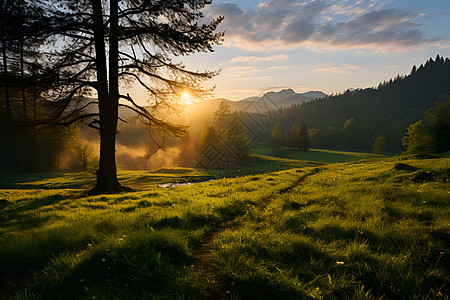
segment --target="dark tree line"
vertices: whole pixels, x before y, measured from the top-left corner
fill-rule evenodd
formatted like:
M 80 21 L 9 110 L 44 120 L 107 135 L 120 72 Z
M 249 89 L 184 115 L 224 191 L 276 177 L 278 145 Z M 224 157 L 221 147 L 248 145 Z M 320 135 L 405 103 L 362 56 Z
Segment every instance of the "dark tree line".
M 408 76 L 399 76 L 381 84 L 376 88 L 360 89 L 352 91 L 349 90 L 339 95 L 334 95 L 293 106 L 282 111 L 277 119 L 284 128 L 289 128 L 293 122 L 305 122 L 310 129 L 311 146 L 321 148 L 333 148 L 371 150 L 374 142 L 378 136 L 383 135 L 386 140 L 386 151 L 399 153 L 403 151 L 401 140 L 405 134 L 409 125 L 422 119 L 426 110 L 434 106 L 436 102 L 445 100 L 450 92 L 449 77 L 450 79 L 450 59 L 438 56 L 434 59 L 429 59 L 425 64 L 418 67 L 414 67 Z
M 305 151 L 310 149 L 310 143 L 309 134 L 305 124 L 304 124 L 300 127 L 295 121 L 291 126 L 289 142 L 289 146 L 290 148 L 294 148 Z
M 290 148 L 306 151 L 309 150 L 310 146 L 309 132 L 308 131 L 305 124 L 300 127 L 295 121 L 290 128 L 289 135 L 286 134 L 281 124 L 277 122 L 273 128 L 270 135 L 266 141 L 268 146 L 272 148 L 272 155 L 279 156 L 283 155 L 283 151 L 282 147 L 288 146 Z
M 0 162 L 0 170 L 23 171 L 51 170 L 60 168 L 61 154 L 69 148 L 73 128 L 59 129 L 42 126 L 38 128 L 34 126 L 27 126 L 32 123 L 36 123 L 37 119 L 47 115 L 50 111 L 43 103 L 41 95 L 45 88 L 40 82 L 43 67 L 42 54 L 37 50 L 42 44 L 40 29 L 45 25 L 41 22 L 43 17 L 43 10 L 37 5 L 38 1 L 33 2 L 22 0 L 4 0 L 0 1 L 1 69 L 0 80 L 1 84 L 0 95 L 0 129 L 1 139 L 4 146 L 0 150 L 1 155 Z

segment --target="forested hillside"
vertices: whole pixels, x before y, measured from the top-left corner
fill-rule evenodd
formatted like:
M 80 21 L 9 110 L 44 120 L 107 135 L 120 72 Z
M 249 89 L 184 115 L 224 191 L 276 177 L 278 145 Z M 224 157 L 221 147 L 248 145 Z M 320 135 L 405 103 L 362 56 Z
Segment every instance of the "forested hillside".
M 429 59 L 425 64 L 418 67 L 414 66 L 410 74 L 404 77 L 399 76 L 386 82 L 380 83 L 377 88 L 360 89 L 352 91 L 349 90 L 342 94 L 330 96 L 298 105 L 294 105 L 289 108 L 283 110 L 279 120 L 285 130 L 289 129 L 293 122 L 305 123 L 310 130 L 312 147 L 354 149 L 371 149 L 375 138 L 381 135 L 386 136 L 387 152 L 402 152 L 401 140 L 410 124 L 424 118 L 424 112 L 434 106 L 436 102 L 445 101 L 450 93 L 450 60 L 438 56 L 434 59 Z

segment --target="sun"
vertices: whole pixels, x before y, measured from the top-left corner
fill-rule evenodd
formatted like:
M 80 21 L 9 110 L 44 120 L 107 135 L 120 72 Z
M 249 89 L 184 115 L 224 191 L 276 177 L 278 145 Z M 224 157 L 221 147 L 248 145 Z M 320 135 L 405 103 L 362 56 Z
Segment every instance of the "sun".
M 191 95 L 187 93 L 183 93 L 181 97 L 184 103 L 187 104 L 192 104 L 193 102 Z

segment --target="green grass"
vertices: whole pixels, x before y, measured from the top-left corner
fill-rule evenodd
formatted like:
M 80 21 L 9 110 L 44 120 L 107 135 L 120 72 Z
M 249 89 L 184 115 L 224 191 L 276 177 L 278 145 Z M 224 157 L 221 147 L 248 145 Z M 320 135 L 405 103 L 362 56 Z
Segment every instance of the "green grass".
M 450 238 L 450 158 L 424 159 L 397 157 L 325 165 L 256 155 L 252 167 L 234 173 L 250 173 L 250 175 L 173 188 L 158 188 L 157 184 L 179 180 L 188 181 L 220 176 L 214 173 L 182 168 L 161 169 L 152 172 L 136 171 L 119 172 L 120 181 L 135 188 L 135 192 L 112 195 L 86 196 L 84 191 L 92 182 L 91 173 L 75 173 L 2 176 L 0 194 L 0 298 L 35 299 L 146 299 L 201 298 L 211 283 L 197 263 L 196 256 L 206 234 L 234 221 L 235 225 L 217 233 L 213 245 L 214 269 L 231 298 L 238 299 L 308 299 L 447 299 L 450 282 L 449 244 Z M 286 170 L 260 173 L 269 168 Z M 397 168 L 399 162 L 411 167 Z
M 95 174 L 88 172 L 81 172 L 77 173 L 69 172 L 54 172 L 52 173 L 18 174 L 16 173 L 0 173 L 0 188 L 10 188 L 45 189 L 60 189 L 64 188 L 81 189 L 88 189 L 95 185 Z M 164 168 L 152 171 L 132 171 L 120 170 L 118 173 L 118 179 L 123 185 L 130 186 L 137 189 L 143 189 L 155 186 L 162 183 L 173 182 L 202 181 L 215 177 L 209 172 L 191 168 Z
M 321 163 L 317 162 L 303 160 L 279 158 L 256 154 L 253 154 L 249 163 L 243 166 L 236 166 L 227 170 L 204 170 L 192 168 L 168 167 L 150 171 L 136 171 L 118 170 L 118 178 L 120 183 L 138 190 L 154 187 L 160 184 L 169 183 L 198 182 L 214 179 L 228 178 L 254 174 L 259 174 L 276 171 L 302 167 L 321 165 Z M 0 173 L 0 188 L 33 189 L 87 189 L 92 188 L 95 184 L 95 173 L 87 172 L 57 172 L 25 174 L 15 173 Z
M 356 161 L 364 159 L 371 159 L 380 158 L 380 156 L 373 153 L 357 152 L 343 151 L 320 149 L 311 149 L 308 151 L 302 151 L 294 149 L 287 148 L 283 147 L 281 151 L 283 157 L 289 159 L 306 161 L 328 163 L 349 162 Z M 263 155 L 271 155 L 273 149 L 269 148 L 259 148 L 254 150 L 255 153 Z

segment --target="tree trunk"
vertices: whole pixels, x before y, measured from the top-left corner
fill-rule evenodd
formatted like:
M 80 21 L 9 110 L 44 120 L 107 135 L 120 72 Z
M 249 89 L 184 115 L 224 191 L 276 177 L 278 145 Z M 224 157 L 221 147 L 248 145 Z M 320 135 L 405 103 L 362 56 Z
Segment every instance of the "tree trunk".
M 27 117 L 26 99 L 25 90 L 25 84 L 24 65 L 24 59 L 23 46 L 23 42 L 21 39 L 20 44 L 20 66 L 21 78 L 21 82 L 22 102 L 22 107 L 23 111 L 24 121 L 26 121 Z
M 21 86 L 22 102 L 23 118 L 23 122 L 28 123 L 26 96 L 25 80 L 24 59 L 24 46 L 23 37 L 21 37 L 20 44 L 20 76 Z M 32 150 L 33 152 L 32 143 L 32 131 L 26 129 L 24 133 L 25 141 L 25 147 L 23 155 L 24 155 L 24 162 L 21 167 L 22 171 L 32 171 L 33 157 Z
M 99 106 L 100 140 L 100 155 L 99 168 L 97 172 L 97 180 L 95 188 L 90 193 L 108 193 L 120 191 L 122 188 L 117 179 L 117 174 L 115 158 L 115 142 L 117 126 L 118 112 L 118 96 L 114 90 L 118 90 L 118 86 L 114 89 L 112 94 L 108 92 L 107 63 L 105 51 L 105 47 L 103 23 L 101 0 L 92 0 L 95 46 L 96 53 L 97 75 L 97 87 Z M 114 59 L 114 51 L 110 50 L 110 61 Z M 114 23 L 113 17 L 110 23 Z M 117 27 L 117 19 L 115 24 Z M 111 58 L 111 51 L 113 56 Z
M 61 149 L 62 137 L 59 131 L 58 130 L 57 137 L 57 166 L 57 171 L 60 171 L 61 169 Z
M 37 170 L 38 166 L 36 159 L 37 149 L 36 145 L 37 137 L 37 130 L 35 126 L 33 126 L 31 131 L 31 135 L 30 156 L 30 169 L 33 171 Z M 37 93 L 35 89 L 34 88 L 32 93 L 33 107 L 33 122 L 35 125 L 37 118 Z
M 16 144 L 13 125 L 11 105 L 11 101 L 10 94 L 8 78 L 8 65 L 6 51 L 6 34 L 5 30 L 4 17 L 3 3 L 1 3 L 0 12 L 1 39 L 2 45 L 3 71 L 5 94 L 7 125 L 8 129 L 10 148 L 9 146 L 10 157 L 13 159 L 10 159 L 10 166 L 11 170 L 15 171 L 17 166 L 17 157 L 15 149 L 16 148 Z

